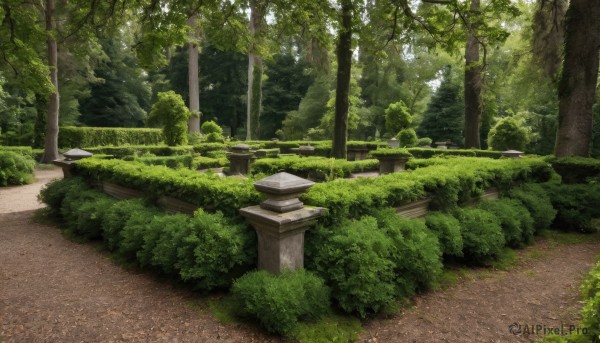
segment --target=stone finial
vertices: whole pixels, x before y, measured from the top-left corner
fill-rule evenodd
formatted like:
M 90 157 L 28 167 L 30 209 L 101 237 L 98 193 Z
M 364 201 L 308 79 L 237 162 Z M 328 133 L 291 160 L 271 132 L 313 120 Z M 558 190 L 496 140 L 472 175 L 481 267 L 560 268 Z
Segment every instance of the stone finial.
M 515 158 L 519 158 L 525 153 L 520 151 L 514 150 L 508 150 L 502 152 L 502 156 L 506 157 Z
M 400 143 L 398 139 L 394 138 L 393 138 L 389 140 L 388 143 L 390 147 L 390 148 L 395 149 L 400 147 Z
M 81 160 L 79 159 L 87 158 L 93 156 L 93 154 L 87 151 L 79 149 L 71 149 L 63 154 L 65 158 L 65 160 L 70 161 Z
M 249 153 L 250 151 L 250 146 L 249 146 L 246 144 L 238 144 L 231 147 L 231 152 L 234 153 L 242 154 Z
M 303 208 L 303 203 L 297 198 L 315 183 L 285 172 L 281 172 L 268 177 L 259 181 L 254 184 L 256 190 L 265 194 L 267 198 L 264 202 L 260 204 L 261 208 L 280 213 L 284 213 Z
M 250 147 L 245 144 L 238 144 L 230 148 L 232 150 L 225 155 L 230 162 L 230 175 L 247 175 L 250 171 L 250 164 L 254 154 L 250 151 Z

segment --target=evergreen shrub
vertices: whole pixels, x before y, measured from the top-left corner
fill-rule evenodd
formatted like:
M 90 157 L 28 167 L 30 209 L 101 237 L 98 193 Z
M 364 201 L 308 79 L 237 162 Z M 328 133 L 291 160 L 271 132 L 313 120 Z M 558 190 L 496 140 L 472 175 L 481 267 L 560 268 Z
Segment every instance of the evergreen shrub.
M 545 187 L 551 199 L 552 205 L 557 212 L 553 226 L 560 229 L 570 231 L 577 231 L 589 233 L 598 231 L 600 228 L 593 225 L 592 219 L 596 218 L 600 218 L 600 184 L 595 183 L 591 184 L 562 184 L 549 182 Z
M 158 100 L 154 103 L 150 112 L 150 118 L 154 121 L 163 126 L 163 134 L 165 138 L 165 143 L 170 146 L 183 145 L 187 144 L 187 122 L 190 116 L 190 113 L 185 104 L 181 96 L 173 91 L 158 92 Z
M 437 212 L 430 212 L 425 218 L 426 227 L 433 232 L 438 238 L 442 252 L 446 256 L 463 257 L 463 241 L 462 239 L 460 222 L 455 218 L 449 214 L 435 211 Z
M 56 216 L 60 216 L 62 204 L 67 194 L 72 191 L 74 195 L 89 188 L 83 179 L 78 177 L 73 177 L 71 178 L 61 179 L 55 180 L 45 185 L 41 190 L 38 199 L 47 205 L 52 215 Z
M 522 247 L 533 242 L 534 228 L 534 223 L 532 217 L 522 203 L 515 199 L 502 198 L 498 200 L 486 201 L 481 202 L 477 207 L 494 214 L 500 221 L 506 244 L 510 247 L 517 248 Z
M 488 145 L 494 150 L 500 151 L 511 150 L 510 149 L 524 151 L 529 141 L 528 133 L 525 128 L 521 125 L 512 117 L 507 117 L 499 120 L 497 124 L 488 132 Z
M 459 221 L 461 225 L 461 233 L 463 241 L 463 252 L 465 260 L 470 263 L 479 264 L 498 257 L 502 251 L 505 241 L 500 222 L 493 214 L 482 209 L 472 208 L 463 208 L 454 211 L 454 215 Z
M 415 130 L 412 128 L 406 128 L 401 130 L 400 130 L 397 135 L 398 139 L 400 143 L 400 146 L 405 147 L 413 147 L 417 145 L 418 141 L 417 135 Z
M 593 181 L 600 182 L 600 159 L 577 157 L 565 157 L 561 158 L 554 158 L 549 160 L 553 168 L 562 178 L 562 182 L 570 184 L 577 183 L 584 183 L 587 181 Z
M 256 271 L 248 273 L 235 281 L 232 287 L 231 292 L 236 304 L 237 311 L 240 315 L 255 319 L 270 332 L 281 334 L 290 334 L 300 322 L 318 320 L 329 311 L 329 290 L 321 278 L 302 269 L 293 272 L 287 271 L 275 276 L 265 271 Z
M 66 126 L 60 128 L 58 144 L 59 148 L 83 148 L 86 150 L 91 147 L 108 146 L 133 145 L 154 145 L 163 144 L 164 137 L 161 129 L 147 128 L 116 128 L 94 127 L 80 127 Z
M 522 187 L 511 189 L 508 195 L 512 198 L 519 200 L 529 212 L 534 222 L 535 233 L 549 228 L 556 216 L 557 212 L 553 207 L 551 200 L 547 192 L 542 185 L 538 184 L 530 183 L 522 186 Z
M 34 179 L 33 172 L 35 166 L 35 162 L 30 155 L 25 155 L 15 152 L 2 150 L 0 153 L 0 186 L 19 185 L 32 183 Z

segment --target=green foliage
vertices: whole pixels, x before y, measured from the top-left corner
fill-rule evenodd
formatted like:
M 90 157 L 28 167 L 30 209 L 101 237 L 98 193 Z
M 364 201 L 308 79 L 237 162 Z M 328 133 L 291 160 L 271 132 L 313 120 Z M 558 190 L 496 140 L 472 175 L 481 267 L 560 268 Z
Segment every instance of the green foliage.
M 319 320 L 329 311 L 329 290 L 324 284 L 322 279 L 304 270 L 300 269 L 292 272 L 286 271 L 277 276 L 264 271 L 258 271 L 245 274 L 233 284 L 231 291 L 237 305 L 239 314 L 256 319 L 270 332 L 281 334 L 290 334 L 297 326 L 301 322 Z
M 584 306 L 581 312 L 582 316 L 581 327 L 586 328 L 589 331 L 584 334 L 581 333 L 572 339 L 573 342 L 588 343 L 596 343 L 600 342 L 600 270 L 600 262 L 598 262 L 584 280 L 581 286 L 581 289 L 584 300 Z
M 338 178 L 348 177 L 352 172 L 373 171 L 378 169 L 378 162 L 374 160 L 348 161 L 337 159 L 330 159 L 322 157 L 310 157 L 287 156 L 275 158 L 265 158 L 255 161 L 251 166 L 251 174 L 274 174 L 281 171 L 285 171 L 292 174 L 318 181 L 331 180 Z
M 221 213 L 211 214 L 198 210 L 190 221 L 190 232 L 182 240 L 178 247 L 177 255 L 178 261 L 176 265 L 180 270 L 180 277 L 185 281 L 191 282 L 197 289 L 208 290 L 218 287 L 227 287 L 233 279 L 240 276 L 255 263 L 256 255 L 256 237 L 254 231 L 245 225 L 234 223 L 230 220 L 225 218 Z
M 562 177 L 562 182 L 568 184 L 579 183 L 583 183 L 591 181 L 600 182 L 600 160 L 592 158 L 578 157 L 564 157 L 562 158 L 554 158 L 550 159 L 550 162 L 555 171 Z
M 147 213 L 146 205 L 142 199 L 132 199 L 130 200 L 118 201 L 113 204 L 107 209 L 103 216 L 101 225 L 103 238 L 107 247 L 110 251 L 114 251 L 118 249 L 121 244 L 122 240 L 121 232 L 131 217 L 136 213 Z
M 549 182 L 544 186 L 551 198 L 552 206 L 558 211 L 554 221 L 553 226 L 562 230 L 588 232 L 595 232 L 599 229 L 593 224 L 592 219 L 596 218 L 600 218 L 600 207 L 597 205 L 600 204 L 600 184 L 596 183 L 590 184 L 562 184 Z
M 408 128 L 412 122 L 412 117 L 409 111 L 404 102 L 400 101 L 389 105 L 385 111 L 386 127 L 389 133 L 397 133 L 402 130 Z
M 23 156 L 26 157 L 34 158 L 33 150 L 31 147 L 27 146 L 0 146 L 0 152 L 12 152 Z
M 440 212 L 430 212 L 425 218 L 426 227 L 433 232 L 437 237 L 442 251 L 445 256 L 450 256 L 463 257 L 463 241 L 462 239 L 460 222 L 451 215 Z
M 192 168 L 194 157 L 191 155 L 162 156 L 148 156 L 144 155 L 140 157 L 135 156 L 126 156 L 123 160 L 140 162 L 146 165 L 161 165 L 166 166 L 173 169 L 182 168 Z
M 482 150 L 472 149 L 443 149 L 421 148 L 410 148 L 406 149 L 416 158 L 429 158 L 437 156 L 467 156 L 484 157 L 497 159 L 502 157 L 502 153 L 499 151 Z
M 494 150 L 502 151 L 511 149 L 515 150 L 524 151 L 529 141 L 528 133 L 513 117 L 507 117 L 499 120 L 497 124 L 490 130 L 488 137 L 488 145 Z
M 76 177 L 72 177 L 74 178 L 59 179 L 46 184 L 41 190 L 38 199 L 47 205 L 53 215 L 59 216 L 63 201 L 68 193 L 72 192 L 75 194 L 88 189 L 88 188 L 83 179 Z
M 394 300 L 396 293 L 394 266 L 392 258 L 393 242 L 385 233 L 378 229 L 377 221 L 371 217 L 366 217 L 358 221 L 344 223 L 331 234 L 326 241 L 319 242 L 320 247 L 314 254 L 309 268 L 324 278 L 332 290 L 332 296 L 344 312 L 355 313 L 364 318 L 370 313 L 377 312 Z
M 509 197 L 519 200 L 529 212 L 534 222 L 535 232 L 539 232 L 550 227 L 556 216 L 557 212 L 553 207 L 551 200 L 544 186 L 537 184 L 527 184 L 519 188 L 512 189 L 509 194 Z
M 220 134 L 222 135 L 223 131 L 223 129 L 215 122 L 211 120 L 207 121 L 206 121 L 202 124 L 200 129 L 203 134 L 215 133 Z
M 413 147 L 417 145 L 418 140 L 417 135 L 414 129 L 410 128 L 401 129 L 397 136 L 400 143 L 400 146 L 407 147 Z
M 59 140 L 59 147 L 64 148 L 87 148 L 101 146 L 117 146 L 130 144 L 133 145 L 146 145 L 161 144 L 164 139 L 161 129 L 157 129 L 121 128 L 91 127 L 68 127 L 60 127 Z
M 139 155 L 139 156 L 150 155 L 164 156 L 183 155 L 190 154 L 194 151 L 194 147 L 190 146 L 177 146 L 155 145 L 143 145 L 139 146 L 133 145 L 125 145 L 123 146 L 105 146 L 86 148 L 85 150 L 94 154 L 110 155 L 116 158 L 122 158 L 126 156 Z
M 462 98 L 462 92 L 459 83 L 453 80 L 451 67 L 444 69 L 440 86 L 435 92 L 427 106 L 426 110 L 423 114 L 423 118 L 418 128 L 417 133 L 421 136 L 431 137 L 432 141 L 442 141 L 449 140 L 454 143 L 460 145 L 464 139 L 462 133 L 464 126 L 464 102 Z
M 412 155 L 407 149 L 401 148 L 397 148 L 393 149 L 389 148 L 382 148 L 370 152 L 370 155 L 376 158 L 404 158 L 408 159 L 412 157 Z
M 10 151 L 6 151 L 3 149 L 0 153 L 0 186 L 17 185 L 32 183 L 34 179 L 33 170 L 35 166 L 35 162 L 31 157 L 31 155 L 27 156 L 22 154 Z
M 298 110 L 288 112 L 283 124 L 283 132 L 284 136 L 287 140 L 298 139 L 302 139 L 305 133 L 311 128 L 318 126 L 322 117 L 327 112 L 327 106 L 330 96 L 331 81 L 329 79 L 328 75 L 318 75 L 312 85 L 309 86 L 304 97 L 303 97 L 298 106 Z
M 209 210 L 218 210 L 229 216 L 236 216 L 240 208 L 260 203 L 260 194 L 253 189 L 252 180 L 246 180 L 235 178 L 229 178 L 223 179 L 216 175 L 202 174 L 194 170 L 184 169 L 175 170 L 162 166 L 147 166 L 141 163 L 116 160 L 100 160 L 91 158 L 78 161 L 77 170 L 85 175 L 98 179 L 109 181 L 129 187 L 142 190 L 153 196 L 168 195 L 186 201 Z
M 417 144 L 415 144 L 419 147 L 430 147 L 433 142 L 434 141 L 430 138 L 428 137 L 424 137 L 422 138 L 418 138 L 417 140 Z
M 470 208 L 459 209 L 454 212 L 454 216 L 458 219 L 461 225 L 461 231 L 463 242 L 463 253 L 466 261 L 473 263 L 479 264 L 499 257 L 501 253 L 505 243 L 500 221 L 491 213 L 482 209 Z
M 60 210 L 61 215 L 66 224 L 66 231 L 90 240 L 100 238 L 101 234 L 101 223 L 103 214 L 112 204 L 113 200 L 102 193 L 85 186 L 86 187 L 70 187 L 67 191 L 62 202 Z
M 158 93 L 158 99 L 153 105 L 150 114 L 151 120 L 163 126 L 163 134 L 166 142 L 168 146 L 183 145 L 187 143 L 187 122 L 190 116 L 190 112 L 185 105 L 181 96 L 172 91 Z
M 522 203 L 515 199 L 504 198 L 499 200 L 489 201 L 485 201 L 479 204 L 478 208 L 491 212 L 499 219 L 507 246 L 515 248 L 522 247 L 533 242 L 534 224 L 532 217 Z
M 206 141 L 210 143 L 222 143 L 225 141 L 224 137 L 220 134 L 215 132 L 211 132 L 206 135 Z

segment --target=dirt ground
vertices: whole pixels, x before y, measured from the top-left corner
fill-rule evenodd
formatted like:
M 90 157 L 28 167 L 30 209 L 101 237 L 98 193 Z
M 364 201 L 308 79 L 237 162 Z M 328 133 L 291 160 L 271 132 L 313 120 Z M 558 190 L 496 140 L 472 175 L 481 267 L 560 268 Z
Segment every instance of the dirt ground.
M 78 244 L 64 238 L 56 228 L 33 220 L 34 211 L 43 206 L 36 202 L 36 196 L 43 184 L 62 175 L 60 170 L 37 171 L 37 182 L 31 185 L 5 188 L 0 188 L 0 342 L 277 342 L 281 340 L 246 324 L 220 324 L 210 313 L 204 297 L 144 274 L 128 271 L 112 262 L 91 244 Z M 447 290 L 427 293 L 416 298 L 413 307 L 392 319 L 377 319 L 366 322 L 359 342 L 526 342 L 542 336 L 514 335 L 509 332 L 509 325 L 514 323 L 552 327 L 576 323 L 579 309 L 578 288 L 581 278 L 592 266 L 596 256 L 600 251 L 600 244 L 586 244 L 550 246 L 547 242 L 535 246 L 539 258 L 527 258 L 520 266 L 509 271 L 473 272 L 476 277 L 462 281 Z

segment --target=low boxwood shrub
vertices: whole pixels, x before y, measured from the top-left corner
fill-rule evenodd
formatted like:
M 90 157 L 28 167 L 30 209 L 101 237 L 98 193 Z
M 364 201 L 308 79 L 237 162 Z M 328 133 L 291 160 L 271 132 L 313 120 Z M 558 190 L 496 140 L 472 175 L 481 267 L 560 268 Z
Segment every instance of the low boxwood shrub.
M 565 157 L 561 158 L 553 158 L 549 160 L 555 170 L 562 178 L 562 182 L 570 184 L 577 183 L 584 183 L 587 181 L 600 181 L 600 160 L 598 159 L 581 157 Z
M 125 259 L 131 261 L 136 261 L 138 252 L 142 250 L 144 243 L 144 237 L 150 233 L 149 230 L 156 230 L 156 228 L 149 226 L 156 216 L 164 216 L 164 213 L 155 208 L 145 208 L 141 211 L 132 213 L 119 234 L 120 242 L 118 248 L 118 253 Z
M 255 231 L 244 224 L 238 224 L 226 218 L 220 213 L 213 214 L 198 210 L 192 219 L 189 226 L 190 230 L 187 234 L 183 235 L 177 251 L 178 260 L 176 266 L 179 270 L 182 280 L 189 282 L 199 290 L 208 290 L 219 287 L 228 287 L 233 280 L 247 271 L 256 263 L 257 245 Z
M 102 146 L 137 145 L 150 145 L 163 144 L 164 138 L 161 129 L 145 128 L 122 128 L 78 127 L 66 126 L 60 128 L 60 133 L 58 143 L 59 147 L 64 148 L 86 148 Z
M 199 169 L 203 169 L 225 167 L 229 166 L 229 160 L 225 157 L 214 158 L 201 156 L 193 157 L 192 164 L 192 169 L 201 170 Z
M 390 148 L 382 148 L 370 152 L 370 155 L 375 158 L 405 158 L 407 159 L 412 157 L 412 155 L 407 149 L 401 148 L 392 149 Z
M 89 188 L 83 179 L 78 177 L 71 177 L 73 178 L 59 179 L 51 182 L 47 184 L 42 188 L 38 197 L 39 200 L 47 205 L 52 216 L 60 216 L 63 201 L 71 189 L 76 189 L 74 193 L 80 192 L 88 189 Z
M 507 245 L 514 248 L 522 247 L 533 242 L 534 224 L 532 217 L 522 203 L 515 199 L 504 198 L 491 201 L 484 201 L 479 204 L 478 207 L 494 214 L 500 221 L 505 240 Z
M 0 153 L 0 186 L 19 185 L 31 183 L 34 181 L 33 170 L 35 166 L 35 162 L 30 155 L 26 155 L 11 151 L 6 151 L 2 150 Z
M 83 190 L 76 187 L 72 187 L 66 192 L 60 211 L 61 215 L 66 225 L 66 230 L 71 233 L 82 237 L 86 239 L 95 239 L 100 238 L 102 233 L 101 228 L 102 218 L 105 212 L 112 204 L 114 200 L 100 192 L 92 189 Z
M 332 180 L 336 178 L 341 178 L 348 177 L 352 172 L 373 171 L 378 169 L 378 160 L 372 160 L 350 161 L 338 159 L 332 159 L 321 157 L 283 156 L 285 157 L 259 159 L 252 164 L 251 169 L 251 174 L 264 174 L 269 175 L 284 171 L 302 177 L 317 181 Z
M 505 244 L 505 241 L 500 222 L 495 215 L 482 209 L 474 208 L 455 209 L 454 215 L 459 221 L 461 225 L 461 233 L 463 241 L 463 252 L 465 260 L 470 263 L 480 264 L 499 256 Z
M 164 250 L 156 250 L 159 242 L 166 232 L 180 231 L 183 232 L 189 232 L 188 227 L 190 220 L 189 216 L 184 214 L 165 214 L 161 213 L 153 216 L 146 226 L 142 236 L 143 242 L 140 248 L 136 253 L 137 261 L 141 267 L 148 267 L 153 266 L 162 267 L 162 270 L 169 274 L 171 273 L 171 270 L 162 264 L 156 263 L 161 256 L 154 257 L 156 253 L 164 253 Z M 180 241 L 170 241 L 171 245 L 167 253 L 176 255 Z
M 519 200 L 529 212 L 534 222 L 535 233 L 548 228 L 549 228 L 553 221 L 557 213 L 553 206 L 550 198 L 543 185 L 530 183 L 531 184 L 526 184 L 521 187 L 510 190 L 509 197 Z
M 257 271 L 248 273 L 235 281 L 231 289 L 232 296 L 237 306 L 237 311 L 240 315 L 255 319 L 270 332 L 281 334 L 290 334 L 299 322 L 318 320 L 329 311 L 329 290 L 324 284 L 323 280 L 317 276 L 302 269 L 291 272 L 284 272 L 279 275 L 274 275 L 264 271 Z
M 150 205 L 146 204 L 144 199 L 130 199 L 113 203 L 104 213 L 102 220 L 102 225 L 103 237 L 106 247 L 111 251 L 117 250 L 121 244 L 122 238 L 121 232 L 133 214 L 145 212 Z
M 141 156 L 149 154 L 157 156 L 164 156 L 185 155 L 193 153 L 193 146 L 174 146 L 172 147 L 164 145 L 150 145 L 146 146 L 136 145 L 124 145 L 120 146 L 103 146 L 87 148 L 85 150 L 95 154 L 99 154 L 110 155 L 116 158 L 123 158 L 127 156 Z
M 554 227 L 564 230 L 586 232 L 586 233 L 595 232 L 599 229 L 592 224 L 592 219 L 600 217 L 600 184 L 595 183 L 591 184 L 562 184 L 550 182 L 545 185 L 545 188 L 548 192 L 551 198 L 552 206 L 556 209 L 557 214 L 553 224 Z
M 580 326 L 588 330 L 585 334 L 581 333 L 568 342 L 589 343 L 600 343 L 600 262 L 598 262 L 584 280 L 581 286 L 581 289 L 584 301 L 584 306 L 581 312 L 582 318 Z
M 430 212 L 425 218 L 425 222 L 428 229 L 432 231 L 438 238 L 442 252 L 443 252 L 444 256 L 448 256 L 463 257 L 463 242 L 461 232 L 461 226 L 459 221 L 449 214 L 438 212 Z
M 129 161 L 137 161 L 147 165 L 161 165 L 166 166 L 173 169 L 184 168 L 192 168 L 194 157 L 191 155 L 162 156 L 152 156 L 144 155 L 139 157 L 135 156 L 129 156 L 124 158 L 124 160 Z
M 392 239 L 379 229 L 377 221 L 374 217 L 365 217 L 361 220 L 344 222 L 330 234 L 320 236 L 327 239 L 317 243 L 319 247 L 306 248 L 311 250 L 308 269 L 312 270 L 325 279 L 332 291 L 332 296 L 343 311 L 350 313 L 355 313 L 364 318 L 371 313 L 376 313 L 389 304 L 395 299 L 397 292 L 395 281 L 396 277 L 394 271 L 395 267 L 392 257 L 394 248 Z M 317 228 L 314 230 L 325 230 L 325 228 Z
M 23 156 L 31 158 L 34 158 L 33 150 L 31 147 L 27 146 L 0 146 L 0 152 L 11 152 L 16 153 Z

